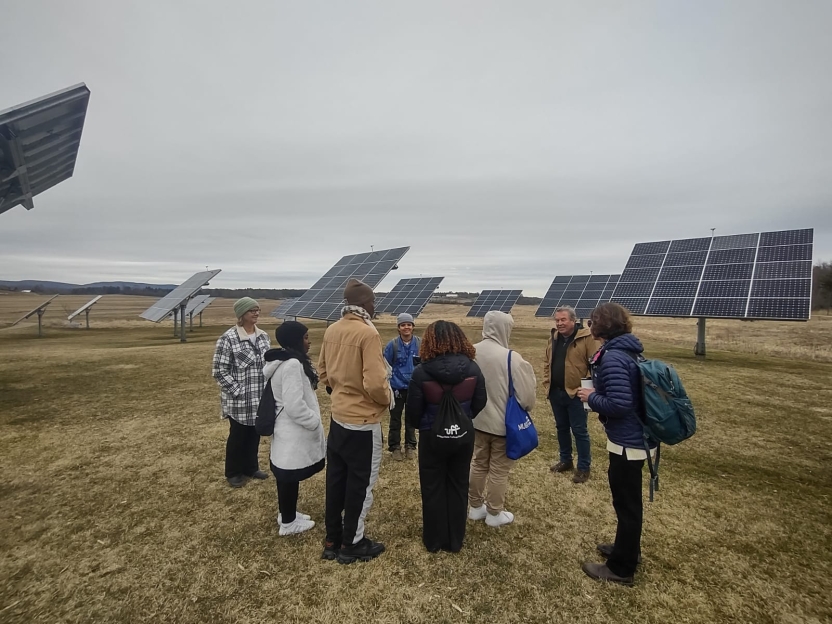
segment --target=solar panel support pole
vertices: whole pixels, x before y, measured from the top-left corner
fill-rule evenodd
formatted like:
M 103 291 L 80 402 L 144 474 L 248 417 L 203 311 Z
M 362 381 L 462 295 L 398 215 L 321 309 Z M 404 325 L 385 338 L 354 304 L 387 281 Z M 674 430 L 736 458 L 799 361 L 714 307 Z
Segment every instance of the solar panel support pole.
M 90 329 L 89 316 L 90 312 L 90 308 L 88 308 L 85 312 L 86 326 L 86 330 Z
M 189 331 L 193 332 L 194 327 L 193 326 L 193 311 L 192 311 L 189 316 Z
M 185 313 L 187 302 L 187 300 L 180 305 L 180 342 L 187 342 L 186 334 L 185 319 Z
M 175 338 L 178 334 L 178 308 L 174 308 L 173 311 L 174 328 L 173 332 Z
M 706 354 L 706 317 L 699 317 L 697 321 L 697 340 L 694 351 L 695 355 L 700 358 L 705 358 Z
M 203 314 L 201 311 L 199 314 L 199 327 L 201 328 L 203 325 Z
M 38 321 L 38 336 L 41 337 L 43 336 L 42 331 L 42 317 L 45 311 L 43 308 L 42 308 L 37 311 Z

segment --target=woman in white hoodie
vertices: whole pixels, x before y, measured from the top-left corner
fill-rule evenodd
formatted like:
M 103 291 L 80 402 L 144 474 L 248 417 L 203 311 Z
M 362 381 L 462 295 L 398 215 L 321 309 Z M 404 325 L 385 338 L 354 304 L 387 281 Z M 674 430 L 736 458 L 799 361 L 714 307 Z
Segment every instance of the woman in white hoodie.
M 264 368 L 264 377 L 274 396 L 276 413 L 270 455 L 271 470 L 277 482 L 279 536 L 301 533 L 313 528 L 315 524 L 310 517 L 297 511 L 297 504 L 300 482 L 321 471 L 325 465 L 326 443 L 316 392 L 318 376 L 308 355 L 310 345 L 307 328 L 299 322 L 286 321 L 276 329 L 276 339 L 282 348 L 268 350 L 264 357 L 267 363 Z

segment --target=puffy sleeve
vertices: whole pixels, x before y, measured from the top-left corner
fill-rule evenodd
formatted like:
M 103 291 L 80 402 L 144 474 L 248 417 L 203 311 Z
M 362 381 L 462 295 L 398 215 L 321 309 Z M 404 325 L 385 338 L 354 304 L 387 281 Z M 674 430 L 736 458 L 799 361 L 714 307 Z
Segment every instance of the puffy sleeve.
M 487 402 L 487 395 L 485 378 L 480 368 L 473 360 L 469 369 L 476 378 L 476 387 L 471 402 L 471 409 L 472 417 L 476 417 L 485 407 Z
M 597 390 L 589 395 L 588 402 L 592 410 L 604 416 L 611 418 L 630 416 L 637 409 L 635 392 L 633 388 L 630 367 L 636 364 L 629 359 L 624 360 L 625 355 L 618 355 L 614 350 L 604 353 L 597 371 L 599 386 L 603 387 L 603 393 Z
M 407 424 L 415 429 L 418 429 L 424 412 L 424 399 L 422 387 L 422 383 L 424 376 L 421 365 L 415 368 L 410 380 L 408 390 L 406 405 L 405 419 Z

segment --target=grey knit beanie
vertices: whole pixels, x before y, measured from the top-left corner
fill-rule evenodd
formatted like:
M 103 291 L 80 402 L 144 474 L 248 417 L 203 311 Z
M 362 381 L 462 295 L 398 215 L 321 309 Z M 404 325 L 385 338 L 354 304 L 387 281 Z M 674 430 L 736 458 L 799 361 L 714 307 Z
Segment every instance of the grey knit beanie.
M 407 313 L 400 313 L 397 317 L 397 326 L 398 326 L 404 323 L 409 323 L 415 325 L 414 318 L 411 314 Z

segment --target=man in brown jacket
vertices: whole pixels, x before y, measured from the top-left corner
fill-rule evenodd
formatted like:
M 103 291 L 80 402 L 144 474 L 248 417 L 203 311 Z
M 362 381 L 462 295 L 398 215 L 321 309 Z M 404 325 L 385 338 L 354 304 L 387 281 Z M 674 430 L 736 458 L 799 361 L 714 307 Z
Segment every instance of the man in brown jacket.
M 591 460 L 590 441 L 587 423 L 588 415 L 576 394 L 581 385 L 581 379 L 590 376 L 589 361 L 601 345 L 591 334 L 590 329 L 578 327 L 575 310 L 570 306 L 560 306 L 555 313 L 555 327 L 551 331 L 545 354 L 544 375 L 544 384 L 555 418 L 559 449 L 559 459 L 550 469 L 556 473 L 573 471 L 572 444 L 574 434 L 577 453 L 577 468 L 573 476 L 573 483 L 585 483 L 589 477 Z
M 374 294 L 370 286 L 351 278 L 344 290 L 345 305 L 340 320 L 327 328 L 322 341 L 318 365 L 319 380 L 331 391 L 331 421 L 327 444 L 326 501 L 325 523 L 327 535 L 322 558 L 346 564 L 358 560 L 367 561 L 381 554 L 386 549 L 382 543 L 372 541 L 364 535 L 364 522 L 373 500 L 372 490 L 378 476 L 382 455 L 382 416 L 390 407 L 393 395 L 389 383 L 388 366 L 383 357 L 380 336 L 371 321 L 374 310 Z

